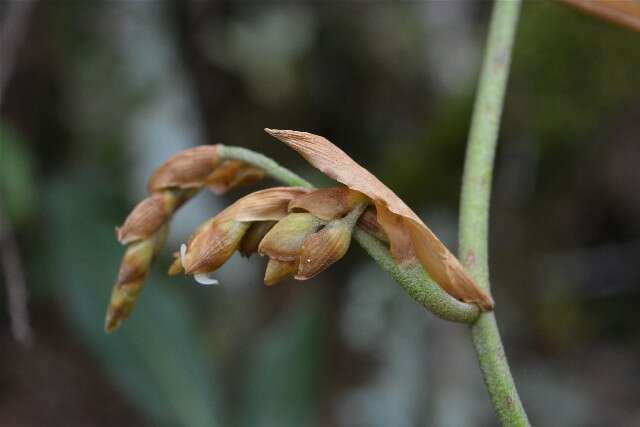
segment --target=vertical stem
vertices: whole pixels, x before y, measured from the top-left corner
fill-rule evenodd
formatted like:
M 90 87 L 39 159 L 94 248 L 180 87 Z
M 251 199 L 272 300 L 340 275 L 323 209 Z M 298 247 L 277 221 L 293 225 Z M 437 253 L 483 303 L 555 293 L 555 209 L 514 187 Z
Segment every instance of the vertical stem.
M 482 67 L 473 113 L 466 156 L 461 201 L 459 247 L 464 266 L 483 288 L 489 290 L 488 251 L 488 229 L 491 185 L 496 145 L 512 50 L 521 2 L 517 0 L 496 0 L 491 20 L 486 51 Z M 473 341 L 486 385 L 494 407 L 503 426 L 528 426 L 529 422 L 517 392 L 504 351 L 494 313 L 483 313 L 471 328 Z

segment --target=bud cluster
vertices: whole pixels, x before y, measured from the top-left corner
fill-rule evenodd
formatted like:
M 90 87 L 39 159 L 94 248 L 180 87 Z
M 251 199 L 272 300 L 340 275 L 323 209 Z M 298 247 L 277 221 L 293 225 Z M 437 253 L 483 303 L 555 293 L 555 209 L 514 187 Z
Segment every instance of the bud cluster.
M 128 245 L 122 260 L 117 280 L 113 288 L 110 302 L 105 321 L 105 330 L 112 331 L 130 314 L 140 293 L 154 257 L 164 244 L 169 222 L 176 210 L 203 188 L 207 187 L 217 193 L 222 193 L 231 188 L 260 180 L 265 175 L 261 170 L 236 160 L 222 161 L 218 154 L 219 145 L 209 145 L 196 147 L 182 151 L 169 159 L 154 171 L 148 183 L 149 196 L 136 205 L 121 227 L 116 229 L 118 241 L 124 245 Z
M 298 280 L 310 279 L 343 257 L 349 248 L 354 227 L 369 204 L 368 197 L 344 187 L 331 188 L 312 191 L 293 187 L 262 190 L 246 196 L 197 228 L 187 243 L 181 249 L 169 271 L 170 274 L 184 273 L 193 275 L 198 283 L 209 284 L 218 283 L 210 275 L 227 261 L 236 250 L 247 257 L 256 252 L 269 258 L 264 278 L 265 285 L 273 285 L 286 278 L 293 277 Z M 271 203 L 264 203 L 269 198 Z

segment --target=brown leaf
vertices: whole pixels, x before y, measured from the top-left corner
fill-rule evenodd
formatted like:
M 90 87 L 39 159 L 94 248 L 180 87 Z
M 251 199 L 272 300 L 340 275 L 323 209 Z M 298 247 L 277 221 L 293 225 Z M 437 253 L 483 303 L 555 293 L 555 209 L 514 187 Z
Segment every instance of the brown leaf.
M 591 15 L 601 18 L 636 31 L 640 32 L 640 2 L 635 0 L 563 0 L 561 1 Z
M 265 129 L 271 135 L 283 142 L 296 151 L 312 165 L 328 176 L 352 189 L 363 193 L 373 201 L 377 211 L 378 221 L 389 238 L 392 254 L 399 263 L 419 261 L 425 269 L 441 287 L 451 295 L 463 301 L 476 304 L 485 311 L 493 308 L 493 300 L 464 270 L 455 257 L 408 206 L 400 198 L 368 171 L 358 164 L 340 149 L 323 137 L 305 132 Z

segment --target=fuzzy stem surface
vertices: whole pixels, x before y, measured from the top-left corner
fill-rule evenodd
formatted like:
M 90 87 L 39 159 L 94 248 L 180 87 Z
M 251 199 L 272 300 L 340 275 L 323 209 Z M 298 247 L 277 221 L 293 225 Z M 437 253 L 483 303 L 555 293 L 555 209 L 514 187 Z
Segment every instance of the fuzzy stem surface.
M 484 289 L 490 290 L 488 259 L 488 236 L 490 197 L 496 145 L 512 51 L 521 4 L 520 0 L 497 0 L 494 5 L 489 30 L 488 40 L 474 106 L 465 162 L 460 209 L 459 240 L 460 257 L 465 268 Z M 504 350 L 494 312 L 483 313 L 471 327 L 472 338 L 488 392 L 502 426 L 528 426 L 529 422 L 515 385 Z
M 409 295 L 414 300 L 440 318 L 447 320 L 462 323 L 471 324 L 479 317 L 479 308 L 475 305 L 461 302 L 447 294 L 439 285 L 432 280 L 420 265 L 401 266 L 396 263 L 385 244 L 361 229 L 355 229 L 354 238 L 363 248 L 384 270 L 390 274 Z M 222 158 L 239 160 L 258 167 L 265 171 L 268 176 L 286 185 L 314 188 L 312 184 L 263 155 L 244 148 L 231 146 L 220 146 L 219 154 Z

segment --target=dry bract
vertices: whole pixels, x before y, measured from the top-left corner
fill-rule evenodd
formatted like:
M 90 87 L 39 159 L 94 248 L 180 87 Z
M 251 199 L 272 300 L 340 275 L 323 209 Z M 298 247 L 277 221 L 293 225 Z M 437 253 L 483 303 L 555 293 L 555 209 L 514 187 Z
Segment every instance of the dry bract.
M 246 253 L 251 253 L 253 249 L 267 232 L 274 222 L 286 217 L 289 203 L 296 197 L 305 194 L 311 190 L 295 187 L 276 187 L 252 193 L 240 199 L 200 226 L 194 232 L 177 260 L 170 269 L 170 273 L 175 273 L 183 270 L 188 274 L 201 275 L 215 271 L 231 257 L 236 250 L 243 247 L 243 242 L 247 237 L 249 241 L 244 245 Z
M 358 164 L 345 153 L 326 139 L 320 136 L 305 132 L 265 129 L 268 133 L 283 142 L 296 151 L 312 165 L 328 176 L 352 189 L 364 194 L 372 200 L 376 208 L 378 221 L 389 239 L 392 254 L 399 263 L 409 263 L 418 261 L 439 285 L 451 295 L 463 301 L 477 304 L 482 310 L 491 310 L 494 304 L 490 295 L 485 291 L 466 273 L 458 260 L 420 219 L 400 198 L 368 171 Z
M 207 178 L 212 174 L 220 162 L 217 145 L 207 145 L 192 148 L 180 152 L 168 159 L 165 163 L 155 170 L 148 182 L 148 191 L 153 192 L 168 188 L 200 188 L 207 182 Z
M 118 279 L 113 289 L 110 305 L 107 310 L 105 329 L 112 332 L 132 311 L 136 300 L 143 287 L 155 253 L 162 247 L 167 225 L 175 211 L 204 187 L 208 187 L 219 193 L 224 192 L 236 186 L 256 181 L 264 176 L 263 171 L 239 161 L 220 162 L 218 144 L 187 149 L 173 156 L 155 170 L 147 184 L 151 195 L 142 201 L 134 208 L 121 227 L 117 229 L 118 240 L 123 244 L 129 245 L 123 259 Z M 230 223 L 222 225 L 218 224 L 218 228 L 228 226 L 233 232 L 226 234 L 240 239 L 242 229 L 246 226 Z M 191 267 L 192 270 L 208 268 L 224 261 L 222 255 L 225 251 L 219 250 L 221 260 L 213 260 Z M 172 266 L 171 272 L 175 273 L 181 270 L 181 264 L 177 263 Z M 214 231 L 209 231 L 215 235 L 208 235 L 208 242 L 217 242 Z M 224 242 L 228 246 L 232 246 L 233 238 Z M 282 209 L 286 212 L 286 203 Z
M 289 211 L 294 211 L 303 210 L 311 213 L 317 217 L 324 220 L 331 220 L 342 217 L 352 211 L 358 204 L 368 203 L 368 198 L 363 194 L 357 191 L 352 190 L 347 187 L 332 187 L 320 189 L 294 199 L 289 206 Z
M 248 185 L 259 181 L 264 178 L 264 173 L 262 170 L 237 160 L 227 160 L 215 169 L 211 175 L 207 177 L 207 187 L 217 194 L 224 194 L 228 189 L 243 185 Z

